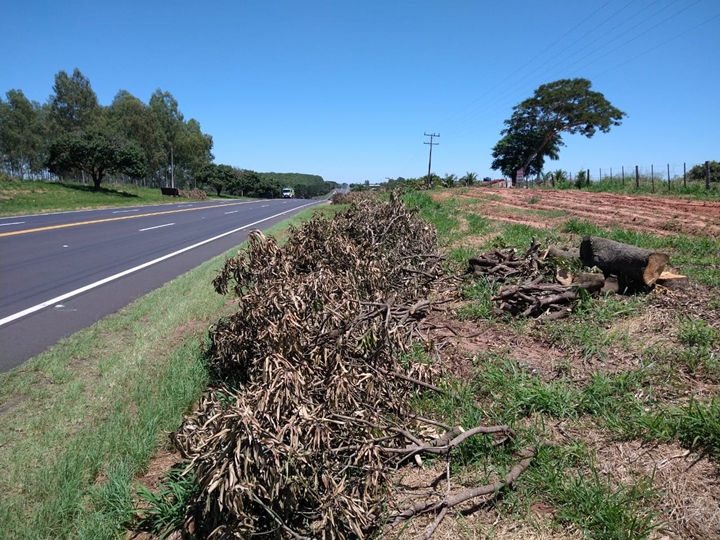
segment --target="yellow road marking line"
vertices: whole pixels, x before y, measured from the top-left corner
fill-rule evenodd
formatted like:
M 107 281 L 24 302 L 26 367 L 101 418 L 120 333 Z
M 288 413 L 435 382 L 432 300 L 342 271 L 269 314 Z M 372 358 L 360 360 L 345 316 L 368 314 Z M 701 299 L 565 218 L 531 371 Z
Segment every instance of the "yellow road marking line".
M 231 206 L 235 205 L 248 204 L 261 201 L 244 201 L 240 202 L 210 206 L 206 206 L 191 208 L 185 208 L 166 211 L 117 217 L 88 221 L 70 223 L 32 229 L 28 229 L 17 231 L 4 233 L 0 233 L 0 237 L 4 237 L 63 228 L 108 222 L 122 220 L 161 215 L 197 210 L 201 210 Z

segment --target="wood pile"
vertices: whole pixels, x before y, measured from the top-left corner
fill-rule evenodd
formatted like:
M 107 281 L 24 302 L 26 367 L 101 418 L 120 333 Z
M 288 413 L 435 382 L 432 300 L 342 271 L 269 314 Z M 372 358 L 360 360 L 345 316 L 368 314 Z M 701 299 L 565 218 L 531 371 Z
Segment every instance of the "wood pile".
M 468 259 L 469 267 L 467 273 L 503 284 L 492 298 L 496 314 L 508 313 L 514 316 L 555 319 L 567 316 L 583 296 L 594 295 L 610 290 L 622 293 L 629 293 L 647 290 L 659 283 L 667 287 L 680 287 L 688 281 L 685 276 L 663 272 L 670 256 L 660 252 L 644 249 L 599 237 L 585 236 L 578 249 L 564 249 L 550 244 L 543 250 L 534 237 L 529 247 L 520 258 L 513 249 L 495 250 Z M 581 271 L 583 267 L 596 269 L 596 272 Z

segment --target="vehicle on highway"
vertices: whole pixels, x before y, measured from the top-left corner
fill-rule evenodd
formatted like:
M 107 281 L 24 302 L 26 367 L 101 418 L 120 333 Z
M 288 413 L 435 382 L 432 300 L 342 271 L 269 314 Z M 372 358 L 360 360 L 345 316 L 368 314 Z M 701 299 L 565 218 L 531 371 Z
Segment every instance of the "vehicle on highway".
M 282 198 L 294 198 L 295 196 L 294 189 L 290 187 L 287 187 L 282 189 Z

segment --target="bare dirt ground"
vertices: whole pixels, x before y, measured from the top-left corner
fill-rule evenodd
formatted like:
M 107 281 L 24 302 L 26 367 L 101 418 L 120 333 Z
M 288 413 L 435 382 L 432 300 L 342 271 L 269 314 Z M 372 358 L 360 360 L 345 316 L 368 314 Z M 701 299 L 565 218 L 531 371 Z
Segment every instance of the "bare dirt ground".
M 608 228 L 619 227 L 662 235 L 676 233 L 715 236 L 720 234 L 720 202 L 712 201 L 685 200 L 677 198 L 638 196 L 566 190 L 507 189 L 495 187 L 491 188 L 476 187 L 467 189 L 457 195 L 449 190 L 438 196 L 442 198 L 453 196 L 472 204 L 479 214 L 500 221 L 525 224 L 540 228 L 554 226 L 573 217 Z

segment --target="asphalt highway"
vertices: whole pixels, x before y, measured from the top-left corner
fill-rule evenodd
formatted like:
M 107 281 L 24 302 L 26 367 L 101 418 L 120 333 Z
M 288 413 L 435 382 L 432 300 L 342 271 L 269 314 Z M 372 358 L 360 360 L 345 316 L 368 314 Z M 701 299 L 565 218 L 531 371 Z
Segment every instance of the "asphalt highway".
M 170 204 L 0 218 L 0 371 L 7 371 L 42 352 L 62 338 L 90 325 L 176 277 L 243 242 L 252 228 L 265 229 L 318 202 L 296 199 L 241 201 L 237 200 L 175 203 Z

